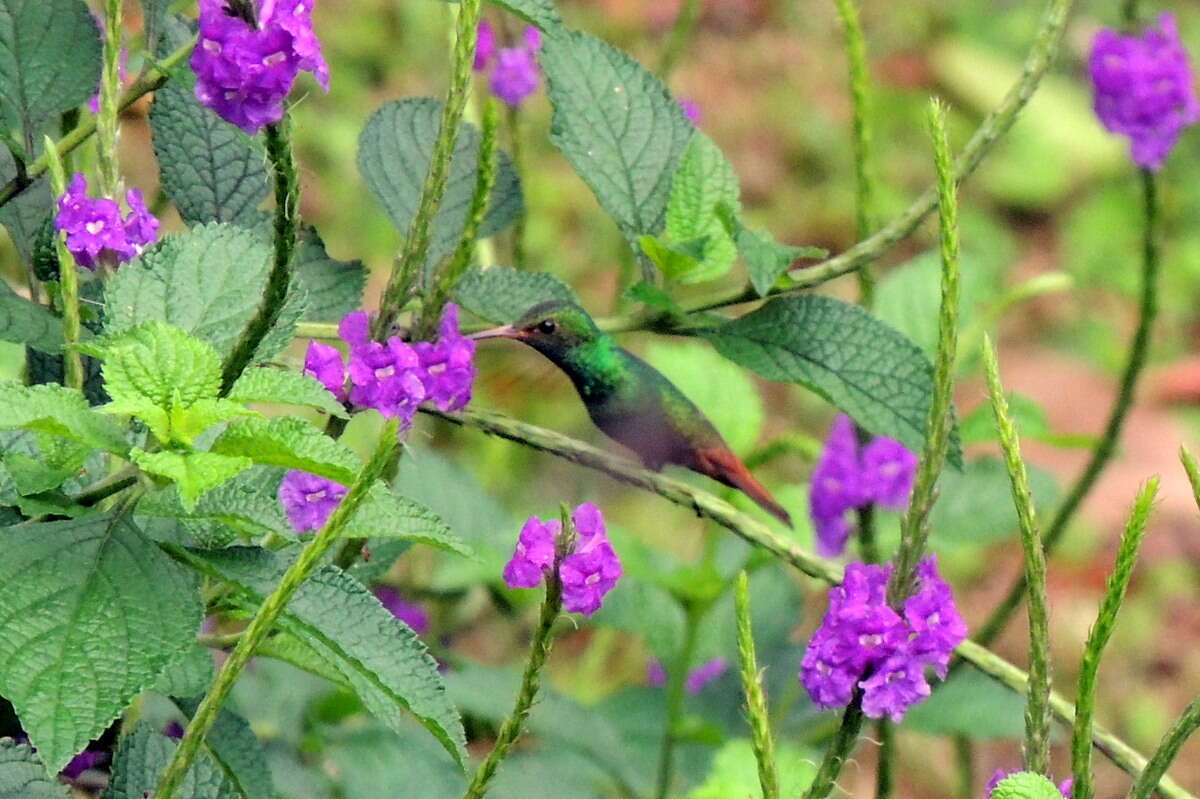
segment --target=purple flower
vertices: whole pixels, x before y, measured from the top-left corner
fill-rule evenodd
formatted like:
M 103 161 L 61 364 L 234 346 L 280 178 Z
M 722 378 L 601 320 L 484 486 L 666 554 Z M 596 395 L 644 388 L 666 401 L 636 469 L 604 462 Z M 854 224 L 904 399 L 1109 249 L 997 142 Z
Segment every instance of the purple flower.
M 685 690 L 692 695 L 698 694 L 710 683 L 721 677 L 727 669 L 727 661 L 722 657 L 716 657 L 695 668 L 688 673 L 685 680 Z
M 889 510 L 902 511 L 907 505 L 919 459 L 899 442 L 886 436 L 874 440 L 864 448 L 862 455 L 861 485 L 865 494 L 869 495 L 876 503 Z
M 661 687 L 665 685 L 667 677 L 665 669 L 660 661 L 652 658 L 646 662 L 646 674 L 647 684 L 652 687 Z
M 534 52 L 522 47 L 517 48 L 504 48 L 499 50 L 490 80 L 490 86 L 493 93 L 511 107 L 516 107 L 527 97 L 536 92 L 540 84 L 540 72 Z
M 324 525 L 347 491 L 346 487 L 325 478 L 298 470 L 289 470 L 278 488 L 278 496 L 289 522 L 297 533 L 321 529 Z
M 872 718 L 888 717 L 894 722 L 901 722 L 909 707 L 928 697 L 932 691 L 925 677 L 923 664 L 916 660 L 902 647 L 874 668 L 869 678 L 860 683 L 864 693 L 862 707 L 865 715 Z
M 476 48 L 474 56 L 473 69 L 477 71 L 484 71 L 496 51 L 496 37 L 494 28 L 488 20 L 482 19 L 478 27 Z
M 352 385 L 349 397 L 354 404 L 375 409 L 388 418 L 398 417 L 405 428 L 409 426 L 417 408 L 427 397 L 421 361 L 415 349 L 397 337 L 390 337 L 385 345 L 371 340 L 363 347 L 351 349 L 349 371 Z
M 561 523 L 557 520 L 543 521 L 535 514 L 526 521 L 520 533 L 514 554 L 505 566 L 503 578 L 510 589 L 536 587 L 553 567 L 555 556 L 555 540 L 561 530 Z
M 252 24 L 229 9 L 226 0 L 200 0 L 199 39 L 189 61 L 197 77 L 195 93 L 200 102 L 227 121 L 254 135 L 263 125 L 279 122 L 283 115 L 283 102 L 300 71 L 310 71 L 324 90 L 329 91 L 329 70 L 322 56 L 320 44 L 312 28 L 312 0 L 256 0 L 256 25 Z
M 1008 769 L 998 768 L 992 775 L 985 787 L 984 794 L 985 799 L 989 798 L 994 790 L 1001 781 L 1012 774 L 1020 773 L 1021 769 Z M 1057 787 L 1059 791 L 1065 799 L 1070 799 L 1073 786 L 1073 778 L 1067 778 L 1059 783 Z
M 346 401 L 345 383 L 346 377 L 345 366 L 340 352 L 334 347 L 313 340 L 309 342 L 306 352 L 303 371 L 316 379 L 341 402 Z
M 429 619 L 425 609 L 418 604 L 407 602 L 398 591 L 390 586 L 382 585 L 373 589 L 374 594 L 388 611 L 418 634 L 426 634 L 429 629 Z
M 107 755 L 105 751 L 88 748 L 75 756 L 58 774 L 69 781 L 75 781 L 82 773 L 99 765 L 106 759 Z
M 678 101 L 679 105 L 685 116 L 693 125 L 699 125 L 701 114 L 700 108 L 697 102 L 691 99 L 684 98 Z
M 80 266 L 94 270 L 102 260 L 114 264 L 123 263 L 142 253 L 148 245 L 156 240 L 159 222 L 146 208 L 140 191 L 131 188 L 125 195 L 130 211 L 123 220 L 117 201 L 109 198 L 91 198 L 87 195 L 88 185 L 86 177 L 80 173 L 75 173 L 67 190 L 58 200 L 58 211 L 55 217 L 55 228 L 67 234 L 66 246 Z
M 929 555 L 918 567 L 918 583 L 916 592 L 904 602 L 904 616 L 913 634 L 910 644 L 914 656 L 934 666 L 939 677 L 945 679 L 949 660 L 954 648 L 967 637 L 967 625 L 958 612 L 954 603 L 951 589 L 940 576 L 937 570 L 935 555 Z
M 1183 128 L 1196 122 L 1200 115 L 1200 105 L 1196 97 L 1188 54 L 1180 41 L 1173 16 L 1164 12 L 1159 18 L 1157 27 L 1148 28 L 1140 35 L 1126 35 L 1104 28 L 1094 37 L 1089 63 L 1089 70 L 1095 93 L 1094 108 L 1103 125 L 1112 132 L 1125 135 L 1131 139 L 1133 161 L 1143 167 L 1158 171 L 1174 146 Z
M 419 356 L 424 376 L 427 399 L 443 411 L 459 410 L 467 405 L 471 397 L 472 387 L 476 372 L 473 364 L 476 342 L 461 335 L 458 324 L 458 306 L 449 302 L 443 310 L 439 326 L 439 335 L 436 342 L 418 342 L 415 346 Z
M 179 721 L 170 721 L 162 730 L 162 734 L 173 739 L 177 740 L 181 739 L 184 733 L 184 727 Z

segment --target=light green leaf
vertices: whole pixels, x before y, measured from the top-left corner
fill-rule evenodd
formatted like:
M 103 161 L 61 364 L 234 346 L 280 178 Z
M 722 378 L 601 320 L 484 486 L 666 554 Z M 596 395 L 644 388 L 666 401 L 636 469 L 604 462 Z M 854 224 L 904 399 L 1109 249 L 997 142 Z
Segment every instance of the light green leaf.
M 69 799 L 69 788 L 53 776 L 48 776 L 44 767 L 30 747 L 26 744 L 16 742 L 8 738 L 0 738 L 0 799 Z
M 308 306 L 303 317 L 303 321 L 322 322 L 337 322 L 348 313 L 361 307 L 367 274 L 365 266 L 358 260 L 343 262 L 329 256 L 321 239 L 314 231 L 308 231 L 303 236 L 296 253 L 295 278 L 299 286 L 308 294 Z
M 371 191 L 387 212 L 397 230 L 406 234 L 417 208 L 440 124 L 441 102 L 426 98 L 411 98 L 385 103 L 367 122 L 359 138 L 358 168 Z M 429 262 L 434 262 L 454 249 L 462 233 L 475 187 L 480 134 L 473 125 L 464 122 L 458 134 L 444 199 L 430 230 Z M 522 212 L 523 202 L 520 181 L 507 155 L 501 150 L 498 154 L 496 179 L 487 212 L 476 235 L 481 238 L 491 236 L 508 226 Z
M 699 131 L 694 131 L 673 178 L 666 217 L 666 236 L 675 243 L 704 238 L 703 251 L 698 268 L 676 277 L 683 282 L 690 283 L 716 278 L 728 271 L 736 257 L 736 248 L 717 211 L 721 207 L 740 213 L 740 186 L 731 164 L 711 139 Z
M 107 391 L 115 403 L 130 407 L 146 402 L 161 409 L 186 408 L 203 399 L 216 398 L 220 387 L 221 367 L 220 357 L 210 345 L 174 326 L 160 321 L 150 321 L 116 334 L 107 335 L 80 346 L 82 351 L 104 360 L 102 371 Z
M 1032 772 L 1019 772 L 1007 776 L 994 787 L 990 795 L 990 799 L 1062 799 L 1062 794 L 1051 780 L 1040 774 Z
M 246 535 L 260 535 L 270 532 L 290 537 L 291 531 L 276 494 L 284 472 L 277 468 L 258 466 L 245 471 L 201 496 L 193 509 L 184 509 L 176 489 L 172 488 L 146 495 L 138 504 L 136 512 L 140 515 L 157 517 L 186 519 L 191 521 L 224 525 Z
M 0 459 L 17 492 L 24 496 L 36 494 L 57 488 L 74 474 L 74 469 L 56 467 L 41 461 L 36 458 L 21 452 L 3 451 L 0 455 Z M 84 449 L 83 453 L 85 457 L 89 450 Z
M 563 24 L 553 0 L 491 0 L 492 3 L 505 9 L 541 29 L 544 33 L 553 34 L 563 31 Z
M 178 744 L 175 740 L 155 730 L 146 722 L 137 726 L 131 734 L 123 736 L 114 761 L 112 777 L 101 799 L 144 799 L 156 789 L 161 774 L 170 760 Z M 193 761 L 174 796 L 178 799 L 246 799 L 225 778 L 221 770 L 207 752 L 202 751 Z
M 58 353 L 62 351 L 64 336 L 62 320 L 45 307 L 0 288 L 0 340 L 29 345 L 47 353 Z
M 644 235 L 638 238 L 638 244 L 647 257 L 671 280 L 677 280 L 698 270 L 704 257 L 705 248 L 709 240 L 707 236 L 678 243 L 668 242 L 659 237 Z
M 250 418 L 233 422 L 212 446 L 211 452 L 224 455 L 248 457 L 256 463 L 306 471 L 348 486 L 353 482 L 362 464 L 356 455 L 346 445 L 336 441 L 308 422 L 294 417 L 278 417 L 273 419 Z
M 454 299 L 465 309 L 487 321 L 504 324 L 510 324 L 519 318 L 530 308 L 544 301 L 555 300 L 578 302 L 578 298 L 570 287 L 549 273 L 527 272 L 505 267 L 494 266 L 487 269 L 473 269 L 467 272 L 455 287 Z
M 109 418 L 90 409 L 84 396 L 80 391 L 53 384 L 24 386 L 12 381 L 0 381 L 0 430 L 27 429 L 69 438 L 102 450 L 126 457 L 130 448 L 120 428 Z
M 56 773 L 90 741 L 98 737 L 138 693 L 152 686 L 167 666 L 179 659 L 193 642 L 203 616 L 194 576 L 159 552 L 128 519 L 94 515 L 82 520 L 20 525 L 0 529 L 0 584 L 6 587 L 0 594 L 0 694 L 10 700 L 50 774 Z
M 723 203 L 716 212 L 728 234 L 732 236 L 738 252 L 746 263 L 752 286 L 760 296 L 766 296 L 779 279 L 787 272 L 798 258 L 820 259 L 828 256 L 828 251 L 818 247 L 808 246 L 795 246 L 779 243 L 767 231 L 753 231 L 745 227 L 739 216 L 731 206 Z
M 177 486 L 181 502 L 186 510 L 192 509 L 201 495 L 229 480 L 253 465 L 249 457 L 234 457 L 206 452 L 183 452 L 165 451 L 152 453 L 134 448 L 131 459 L 143 470 L 172 480 Z
M 639 281 L 625 291 L 624 295 L 626 299 L 639 302 L 667 313 L 673 316 L 684 316 L 683 310 L 673 297 L 657 285 L 644 281 Z
M 761 799 L 762 795 L 753 743 L 747 738 L 735 738 L 724 743 L 714 756 L 710 772 L 702 784 L 687 794 L 685 799 L 727 799 L 734 797 L 749 799 Z M 801 796 L 809 786 L 816 773 L 816 756 L 814 752 L 802 750 L 786 742 L 776 743 L 776 766 L 780 783 L 780 796 Z
M 230 400 L 242 403 L 257 402 L 295 405 L 313 408 L 340 418 L 349 418 L 344 408 L 322 384 L 310 375 L 288 370 L 262 367 L 247 369 L 235 383 L 228 396 Z
M 574 31 L 546 38 L 538 58 L 548 78 L 552 108 L 551 139 L 594 192 L 598 200 L 631 243 L 644 234 L 656 235 L 663 230 L 672 179 L 694 128 L 660 80 L 623 52 L 590 34 Z
M 414 500 L 398 495 L 379 483 L 374 486 L 345 529 L 344 536 L 351 538 L 395 538 L 406 539 L 460 555 L 469 556 L 473 553 L 468 545 L 455 535 L 442 519 L 430 509 Z
M 909 339 L 860 308 L 819 294 L 780 296 L 747 315 L 719 327 L 699 331 L 722 355 L 770 380 L 800 383 L 832 403 L 874 435 L 894 437 L 915 453 L 922 449 L 926 419 L 932 396 L 932 365 L 922 351 Z M 961 466 L 961 453 L 956 433 L 951 441 L 949 460 Z
M 976 740 L 1021 739 L 1024 731 L 1024 704 L 1021 697 L 993 680 L 970 669 L 963 669 L 953 673 L 945 684 L 937 685 L 928 699 L 911 707 L 902 722 L 905 729 L 931 736 L 963 735 Z
M 447 697 L 437 665 L 415 633 L 386 610 L 364 586 L 334 567 L 319 568 L 297 591 L 278 623 L 281 629 L 299 639 L 334 667 L 371 713 L 397 732 L 407 722 L 403 710 L 415 716 L 462 766 L 466 761 L 465 739 L 459 715 Z M 235 585 L 257 604 L 276 584 L 284 566 L 273 554 L 261 549 L 234 548 L 200 552 L 171 547 L 172 554 L 208 575 Z
M 27 140 L 36 141 L 34 133 L 61 113 L 77 107 L 96 91 L 100 75 L 100 39 L 98 29 L 83 0 L 0 0 L 0 121 L 6 128 L 24 130 Z
M 170 422 L 172 437 L 187 444 L 191 445 L 196 437 L 215 424 L 244 416 L 258 416 L 256 412 L 249 410 L 239 403 L 226 399 L 200 399 L 188 407 L 182 408 L 177 405 L 170 411 Z

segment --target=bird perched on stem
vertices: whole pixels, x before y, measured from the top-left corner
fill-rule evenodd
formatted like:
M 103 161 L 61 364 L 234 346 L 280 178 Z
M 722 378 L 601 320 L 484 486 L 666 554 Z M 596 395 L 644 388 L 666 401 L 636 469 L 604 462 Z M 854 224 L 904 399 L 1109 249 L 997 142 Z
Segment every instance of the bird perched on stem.
M 613 338 L 599 329 L 585 310 L 572 302 L 548 301 L 530 308 L 513 324 L 474 334 L 475 339 L 503 337 L 520 341 L 539 351 L 569 376 L 588 410 L 591 419 L 605 434 L 637 453 L 649 468 L 658 470 L 668 463 L 684 466 L 739 490 L 790 527 L 791 517 L 752 475 L 705 416 L 677 387 L 650 365 L 618 346 Z

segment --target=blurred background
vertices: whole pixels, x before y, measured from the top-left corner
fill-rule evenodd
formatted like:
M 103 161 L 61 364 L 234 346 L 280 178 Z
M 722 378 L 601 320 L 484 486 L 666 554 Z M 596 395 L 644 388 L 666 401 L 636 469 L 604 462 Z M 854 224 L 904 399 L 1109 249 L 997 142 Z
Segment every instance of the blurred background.
M 1095 30 L 1118 23 L 1119 5 L 1085 0 L 1077 5 L 1057 64 L 1018 123 L 961 190 L 964 330 L 957 402 L 970 457 L 965 473 L 946 475 L 931 540 L 969 626 L 981 623 L 1020 568 L 1006 476 L 993 459 L 976 351 L 982 330 L 998 331 L 1003 378 L 1017 399 L 1043 520 L 1081 468 L 1109 412 L 1135 316 L 1141 233 L 1140 188 L 1124 142 L 1104 132 L 1091 111 L 1085 60 Z M 663 720 L 661 690 L 646 684 L 647 660 L 669 661 L 684 622 L 671 596 L 702 592 L 756 558 L 744 544 L 672 505 L 556 459 L 424 418 L 413 431 L 402 477 L 481 551 L 471 562 L 409 552 L 385 578 L 430 613 L 430 644 L 449 665 L 448 680 L 485 752 L 489 726 L 507 710 L 529 627 L 534 592 L 509 593 L 497 581 L 525 516 L 554 514 L 559 502 L 594 501 L 604 509 L 629 576 L 595 620 L 564 636 L 552 656 L 550 682 L 557 693 L 540 705 L 524 768 L 506 768 L 501 793 L 553 776 L 566 796 L 617 795 L 595 785 L 650 780 Z M 1051 561 L 1050 584 L 1057 685 L 1069 691 L 1129 506 L 1142 480 L 1158 474 L 1164 483 L 1131 591 L 1101 672 L 1099 721 L 1145 752 L 1200 689 L 1200 519 L 1175 453 L 1200 430 L 1196 303 L 1200 290 L 1200 134 L 1186 131 L 1161 175 L 1163 270 L 1152 361 L 1116 456 Z M 843 250 L 855 241 L 850 109 L 840 26 L 830 0 L 708 0 L 668 82 L 675 95 L 697 103 L 701 127 L 729 156 L 741 181 L 746 218 L 784 242 Z M 367 306 L 373 307 L 400 239 L 354 166 L 358 132 L 373 110 L 392 97 L 443 95 L 448 70 L 449 6 L 435 0 L 319 0 L 315 22 L 333 72 L 331 93 L 298 96 L 294 113 L 303 178 L 303 217 L 318 229 L 335 259 L 360 259 L 372 269 Z M 877 217 L 883 221 L 904 208 L 933 178 L 923 114 L 930 94 L 950 103 L 952 144 L 958 148 L 1016 78 L 1043 9 L 1039 1 L 861 3 L 871 71 Z M 351 700 L 317 679 L 265 661 L 238 688 L 239 707 L 270 746 L 279 788 L 287 797 L 437 795 L 439 754 L 431 738 L 396 741 L 372 727 Z M 802 388 L 759 382 L 694 341 L 630 333 L 621 342 L 660 367 L 702 407 L 800 522 L 792 534 L 807 545 L 806 480 L 833 410 Z M 550 111 L 543 91 L 522 105 L 518 124 L 529 266 L 568 281 L 597 316 L 622 311 L 632 263 L 622 236 L 547 137 Z M 961 796 L 952 733 L 974 736 L 975 796 L 995 767 L 1018 765 L 1021 705 L 966 669 L 900 727 L 898 796 Z M 794 677 L 804 645 L 825 609 L 823 588 L 769 563 L 754 578 L 755 624 L 786 773 L 801 781 L 835 720 L 812 709 Z M 477 403 L 606 447 L 564 376 L 525 347 L 491 341 L 480 349 Z M 679 795 L 700 799 L 739 795 L 748 753 L 735 668 L 689 700 Z M 931 350 L 937 303 L 933 222 L 880 260 L 877 313 Z M 666 48 L 679 0 L 562 0 L 567 24 L 601 35 L 654 69 Z M 121 157 L 127 180 L 155 197 L 157 174 L 143 100 L 123 119 Z M 707 615 L 696 662 L 723 656 L 735 664 L 729 596 Z M 865 741 L 839 783 L 850 796 L 870 796 L 876 747 Z M 1192 742 L 1172 772 L 1187 789 L 1200 792 L 1200 742 Z M 1200 54 L 1200 7 L 1172 2 L 1184 42 Z M 996 648 L 1017 664 L 1025 664 L 1025 621 L 1019 616 Z M 1099 797 L 1124 795 L 1128 778 L 1099 757 Z M 629 773 L 602 769 L 580 737 L 609 742 Z M 520 37 L 521 23 L 493 8 L 487 14 L 511 42 Z M 849 276 L 820 289 L 853 301 L 857 284 Z M 508 265 L 512 244 L 501 235 L 484 257 Z M 0 259 L 9 278 L 18 275 L 16 254 L 4 239 Z M 1070 773 L 1064 735 L 1055 750 L 1055 776 Z M 395 793 L 400 784 L 430 786 L 427 792 Z M 883 519 L 884 536 L 895 535 L 895 518 Z M 739 266 L 726 281 L 745 281 Z

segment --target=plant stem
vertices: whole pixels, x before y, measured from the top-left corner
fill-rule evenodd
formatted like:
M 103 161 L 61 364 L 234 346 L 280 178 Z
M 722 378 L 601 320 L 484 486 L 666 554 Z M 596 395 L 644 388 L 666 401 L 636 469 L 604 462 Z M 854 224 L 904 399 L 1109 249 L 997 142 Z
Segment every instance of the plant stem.
M 1184 446 L 1180 446 L 1179 456 L 1188 478 L 1193 494 L 1194 500 L 1200 509 L 1200 470 L 1194 458 Z
M 265 134 L 267 155 L 272 167 L 274 179 L 275 208 L 273 220 L 273 258 L 260 303 L 254 315 L 248 322 L 222 366 L 221 396 L 226 395 L 246 368 L 253 360 L 259 346 L 277 322 L 287 301 L 295 269 L 295 258 L 299 220 L 300 191 L 298 174 L 291 146 L 289 121 L 286 114 L 280 122 L 265 126 Z
M 1128 794 L 1128 799 L 1149 799 L 1156 790 L 1162 795 L 1162 782 L 1167 769 L 1178 754 L 1181 747 L 1200 725 L 1200 698 L 1192 701 L 1172 727 L 1164 736 L 1149 762 L 1138 776 Z
M 157 64 L 123 94 L 118 105 L 118 111 L 123 111 L 142 97 L 165 84 L 169 78 L 171 70 L 189 56 L 195 44 L 194 39 L 172 53 L 165 59 Z M 48 151 L 29 165 L 24 174 L 13 178 L 0 188 L 0 207 L 5 205 L 27 188 L 48 169 L 49 158 Z M 64 158 L 96 132 L 97 122 L 94 117 L 82 121 L 71 132 L 58 140 L 54 147 L 59 158 Z
M 326 552 L 337 539 L 391 459 L 397 444 L 398 424 L 393 418 L 384 426 L 371 459 L 361 470 L 352 486 L 323 527 L 304 548 L 297 559 L 285 572 L 276 588 L 263 602 L 249 623 L 227 661 L 215 677 L 210 687 L 188 724 L 177 748 L 161 777 L 153 799 L 172 799 L 192 762 L 202 747 L 205 736 L 211 727 L 235 682 L 296 591 L 318 565 Z
M 702 11 L 702 0 L 684 0 L 681 8 L 668 34 L 658 69 L 658 75 L 664 82 L 668 80 L 678 63 L 680 57 L 690 42 L 693 36 Z
M 887 719 L 880 719 L 875 723 L 876 734 L 879 741 L 879 750 L 876 774 L 876 799 L 887 799 L 891 797 L 894 785 L 894 767 L 896 743 L 896 735 L 895 726 Z
M 1024 769 L 1044 775 L 1049 773 L 1051 664 L 1050 659 L 1049 616 L 1046 592 L 1046 562 L 1025 465 L 1021 457 L 1019 438 L 1008 409 L 1008 405 L 1000 379 L 996 353 L 989 338 L 984 337 L 983 360 L 990 397 L 1005 463 L 1010 479 L 1023 548 L 1026 581 L 1030 588 L 1028 605 L 1030 650 L 1029 689 L 1025 716 Z
M 804 795 L 804 799 L 824 799 L 832 790 L 847 758 L 849 757 L 857 743 L 864 717 L 862 710 L 862 689 L 856 686 L 852 698 L 843 714 L 842 721 L 810 786 Z
M 685 606 L 685 622 L 684 639 L 675 662 L 668 674 L 666 714 L 657 773 L 657 785 L 654 795 L 657 799 L 666 799 L 670 790 L 674 765 L 674 755 L 678 731 L 684 713 L 686 676 L 693 660 L 698 636 L 701 612 L 696 604 L 690 603 Z
M 54 234 L 54 246 L 59 263 L 60 297 L 62 305 L 64 328 L 64 383 L 67 387 L 82 390 L 84 382 L 84 374 L 81 354 L 76 347 L 81 337 L 81 319 L 79 305 L 78 277 L 76 262 L 66 245 L 64 235 L 56 230 Z M 66 176 L 57 152 L 48 136 L 44 139 L 50 174 L 51 193 L 55 197 L 61 197 L 66 191 Z
M 1098 672 L 1102 653 L 1110 638 L 1133 571 L 1159 485 L 1158 478 L 1151 478 L 1137 495 L 1132 512 L 1121 539 L 1114 568 L 1107 582 L 1106 591 L 1101 603 L 1096 622 L 1089 635 L 1081 662 L 1076 701 L 1076 714 L 1073 727 L 1072 750 L 1073 786 L 1071 799 L 1093 799 L 1095 788 L 1092 771 L 1091 730 L 1094 715 Z
M 73 503 L 83 506 L 92 506 L 137 483 L 140 470 L 135 466 L 131 464 L 100 480 L 72 497 Z
M 762 678 L 757 662 L 751 624 L 751 614 L 749 600 L 748 576 L 745 571 L 740 571 L 735 584 L 735 607 L 738 651 L 747 710 L 763 799 L 779 799 L 779 783 L 770 728 L 769 712 L 762 684 Z
M 121 18 L 121 0 L 105 0 L 104 7 L 105 34 L 103 44 L 102 70 L 99 95 L 99 113 L 96 121 L 99 189 L 101 196 L 116 199 L 119 186 L 119 171 L 117 159 L 117 146 L 120 82 Z
M 957 799 L 975 799 L 975 773 L 973 755 L 973 745 L 971 739 L 964 735 L 956 735 L 953 739 L 955 754 L 955 764 L 957 776 L 956 795 Z
M 1137 384 L 1147 360 L 1153 324 L 1157 314 L 1157 299 L 1160 258 L 1157 240 L 1158 208 L 1155 180 L 1151 172 L 1143 170 L 1141 174 L 1144 200 L 1143 266 L 1138 320 L 1116 398 L 1101 438 L 1096 444 L 1088 463 L 1057 510 L 1045 533 L 1044 548 L 1048 554 L 1055 549 L 1074 515 L 1115 452 L 1127 415 L 1134 402 Z M 1005 628 L 1023 597 L 1026 587 L 1023 574 L 1015 580 L 1002 602 L 993 610 L 974 639 L 985 646 L 990 645 Z
M 430 243 L 430 230 L 445 193 L 454 152 L 470 86 L 482 0 L 463 0 L 458 15 L 452 75 L 435 142 L 417 210 L 408 229 L 402 253 L 393 266 L 381 299 L 379 312 L 372 325 L 372 334 L 377 340 L 386 337 L 421 278 Z
M 508 106 L 506 110 L 506 120 L 509 136 L 510 157 L 515 173 L 523 178 L 523 149 L 521 141 L 521 116 L 518 107 Z M 528 211 L 524 204 L 514 221 L 511 231 L 512 267 L 519 270 L 526 269 L 526 259 L 525 240 Z

